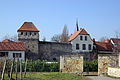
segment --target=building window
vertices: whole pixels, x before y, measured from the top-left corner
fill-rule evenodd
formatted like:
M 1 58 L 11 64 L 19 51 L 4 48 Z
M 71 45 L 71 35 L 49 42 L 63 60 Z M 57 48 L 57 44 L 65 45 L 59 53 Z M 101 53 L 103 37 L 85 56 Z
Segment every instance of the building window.
M 0 52 L 0 57 L 8 57 L 8 52 Z
M 23 32 L 21 32 L 21 35 L 23 35 Z
M 85 40 L 87 41 L 87 36 L 85 36 Z
M 84 50 L 86 50 L 86 44 L 82 44 L 83 51 Z
M 32 35 L 31 31 L 30 34 L 31 35 Z
M 88 47 L 89 50 L 91 50 L 91 44 L 89 44 Z
M 36 33 L 33 34 L 36 35 Z
M 80 36 L 80 40 L 83 40 L 83 36 Z
M 79 44 L 76 44 L 76 50 L 79 50 Z
M 21 58 L 22 57 L 21 53 L 13 53 L 13 58 Z
M 27 32 L 24 34 L 27 35 Z

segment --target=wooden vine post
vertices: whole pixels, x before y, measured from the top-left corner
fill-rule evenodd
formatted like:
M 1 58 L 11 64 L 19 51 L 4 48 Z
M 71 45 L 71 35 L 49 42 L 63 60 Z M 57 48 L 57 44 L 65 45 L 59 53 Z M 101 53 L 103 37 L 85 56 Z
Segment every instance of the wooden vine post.
M 2 73 L 1 80 L 4 80 L 4 75 L 6 66 L 7 60 L 5 58 L 5 60 Z
M 16 59 L 13 59 L 12 62 L 10 71 L 10 75 L 9 80 L 12 80 L 12 76 L 13 70 L 14 60 Z
M 16 58 L 16 80 L 17 80 L 17 74 L 18 70 L 17 72 L 18 62 L 18 58 Z
M 22 60 L 20 60 L 20 80 L 22 79 Z
M 27 60 L 26 58 L 25 64 L 24 75 L 24 79 L 26 76 L 26 72 L 27 64 Z

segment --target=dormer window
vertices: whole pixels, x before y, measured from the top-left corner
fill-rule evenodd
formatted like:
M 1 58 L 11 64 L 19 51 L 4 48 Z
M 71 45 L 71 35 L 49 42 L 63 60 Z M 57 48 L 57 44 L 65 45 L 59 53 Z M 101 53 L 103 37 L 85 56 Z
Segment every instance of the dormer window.
M 85 36 L 85 40 L 87 41 L 87 36 Z
M 83 40 L 83 36 L 80 36 L 80 40 Z

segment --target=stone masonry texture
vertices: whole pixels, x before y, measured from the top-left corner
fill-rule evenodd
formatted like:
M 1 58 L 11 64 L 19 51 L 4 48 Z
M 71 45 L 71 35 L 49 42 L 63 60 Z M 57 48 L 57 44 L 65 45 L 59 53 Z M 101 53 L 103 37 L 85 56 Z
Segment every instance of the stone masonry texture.
M 98 54 L 98 75 L 106 75 L 108 71 L 108 67 L 114 67 L 118 66 L 118 55 L 114 54 L 115 55 L 111 54 Z
M 60 56 L 60 71 L 66 73 L 82 73 L 83 71 L 83 55 L 79 55 L 81 54 L 77 55 L 70 55 Z
M 39 42 L 39 53 L 42 60 L 47 60 L 51 61 L 54 60 L 59 61 L 60 57 L 60 56 L 64 55 L 71 54 L 72 50 L 72 45 L 69 43 L 64 43 L 50 42 Z

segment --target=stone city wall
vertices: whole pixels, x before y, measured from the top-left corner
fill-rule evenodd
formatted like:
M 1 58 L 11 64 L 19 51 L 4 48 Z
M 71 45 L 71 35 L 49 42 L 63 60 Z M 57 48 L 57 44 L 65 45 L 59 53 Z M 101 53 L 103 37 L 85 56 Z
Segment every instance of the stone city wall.
M 81 54 L 77 55 L 70 55 L 60 56 L 60 71 L 66 73 L 82 73 L 83 71 L 83 55 L 79 55 Z
M 59 61 L 60 56 L 63 55 L 71 54 L 72 52 L 72 45 L 69 43 L 65 43 L 51 42 L 39 42 L 39 54 L 40 54 L 42 59 L 45 60 L 49 60 L 50 61 L 55 60 Z

